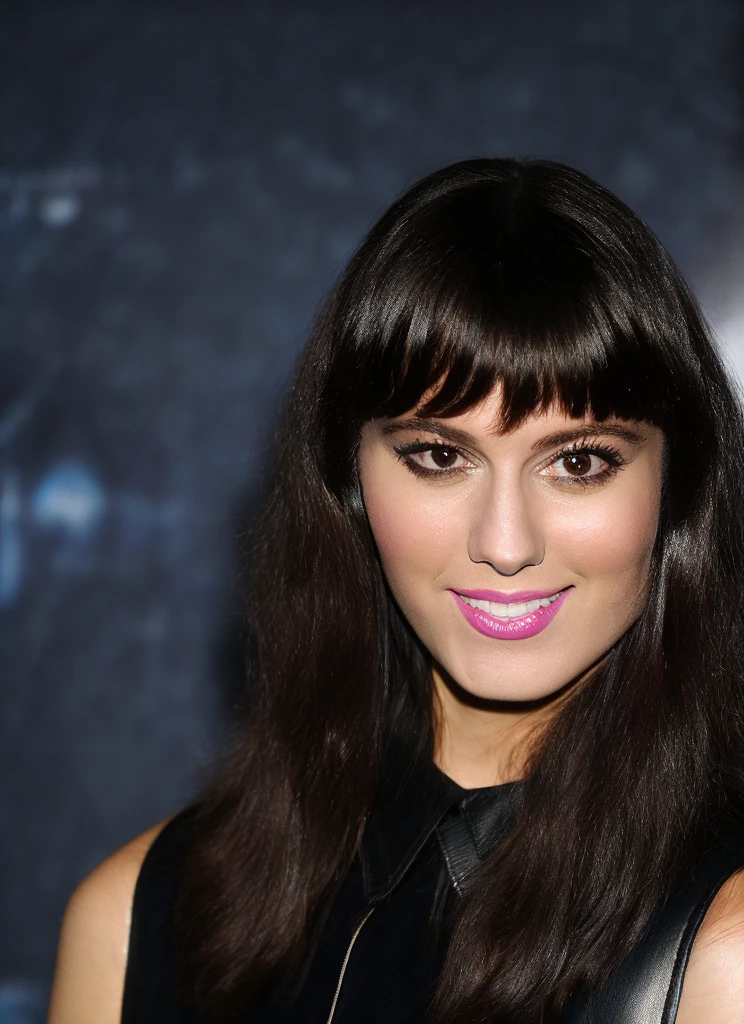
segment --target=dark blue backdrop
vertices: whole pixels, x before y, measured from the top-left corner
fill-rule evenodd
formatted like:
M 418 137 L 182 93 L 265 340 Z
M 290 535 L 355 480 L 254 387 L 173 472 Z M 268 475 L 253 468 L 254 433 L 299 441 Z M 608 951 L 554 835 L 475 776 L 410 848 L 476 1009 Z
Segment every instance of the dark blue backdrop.
M 237 541 L 241 512 L 261 489 L 279 394 L 322 294 L 370 222 L 404 185 L 437 165 L 473 155 L 533 154 L 565 160 L 600 178 L 649 220 L 698 287 L 737 360 L 737 287 L 743 265 L 741 25 L 735 0 L 528 0 L 524 2 L 290 2 L 7 0 L 0 16 L 0 585 L 2 679 L 0 911 L 0 1023 L 41 1019 L 64 901 L 80 878 L 112 849 L 188 800 L 216 744 L 237 685 Z

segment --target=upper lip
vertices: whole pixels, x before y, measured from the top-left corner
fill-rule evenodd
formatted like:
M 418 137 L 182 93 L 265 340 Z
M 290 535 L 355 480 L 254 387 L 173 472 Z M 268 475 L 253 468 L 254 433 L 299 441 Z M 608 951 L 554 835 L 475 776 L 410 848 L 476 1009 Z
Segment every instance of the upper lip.
M 495 603 L 508 604 L 521 603 L 551 597 L 568 587 L 559 587 L 559 588 L 540 590 L 522 590 L 509 593 L 490 590 L 470 590 L 458 589 L 453 592 L 475 600 L 483 600 Z

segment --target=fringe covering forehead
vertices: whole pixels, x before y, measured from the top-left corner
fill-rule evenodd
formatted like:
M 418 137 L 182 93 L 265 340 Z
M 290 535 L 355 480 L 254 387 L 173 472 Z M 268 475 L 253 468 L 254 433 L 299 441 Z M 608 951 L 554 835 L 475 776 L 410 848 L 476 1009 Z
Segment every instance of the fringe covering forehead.
M 662 280 L 645 278 L 642 259 L 628 250 L 628 240 L 609 240 L 552 210 L 535 210 L 524 200 L 519 210 L 504 210 L 504 197 L 477 191 L 443 198 L 436 217 L 422 218 L 414 235 L 412 222 L 375 243 L 374 232 L 367 251 L 359 252 L 339 296 L 341 307 L 335 379 L 344 378 L 343 399 L 353 407 L 357 422 L 416 409 L 423 415 L 455 416 L 483 400 L 498 382 L 502 387 L 502 428 L 511 429 L 529 415 L 555 405 L 571 416 L 614 417 L 648 421 L 667 428 L 679 394 L 693 384 L 679 352 L 687 347 L 685 316 Z M 648 245 L 648 233 L 637 244 Z

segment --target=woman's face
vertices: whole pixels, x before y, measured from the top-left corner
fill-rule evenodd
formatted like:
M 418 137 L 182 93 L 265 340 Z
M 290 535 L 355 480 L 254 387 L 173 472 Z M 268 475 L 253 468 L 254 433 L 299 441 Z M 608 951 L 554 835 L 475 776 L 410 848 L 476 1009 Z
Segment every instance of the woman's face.
M 439 665 L 465 690 L 481 698 L 526 701 L 548 697 L 587 671 L 639 617 L 647 595 L 651 554 L 657 529 L 661 488 L 663 437 L 659 429 L 645 422 L 567 418 L 561 411 L 531 416 L 509 434 L 498 433 L 500 395 L 497 389 L 482 404 L 456 417 L 434 420 L 416 419 L 415 414 L 369 422 L 363 430 L 359 456 L 359 470 L 365 507 L 390 588 L 406 618 Z

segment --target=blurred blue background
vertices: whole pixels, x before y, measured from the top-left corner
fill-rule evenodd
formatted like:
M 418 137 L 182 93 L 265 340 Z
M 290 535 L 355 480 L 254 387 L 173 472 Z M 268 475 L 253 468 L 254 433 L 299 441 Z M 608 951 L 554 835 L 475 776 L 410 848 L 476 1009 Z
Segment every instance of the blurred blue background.
M 35 1024 L 43 1019 L 62 909 L 77 881 L 118 845 L 188 801 L 209 764 L 240 686 L 239 534 L 244 515 L 260 496 L 281 391 L 323 294 L 372 220 L 404 186 L 440 164 L 478 155 L 536 155 L 567 161 L 613 188 L 651 223 L 693 282 L 737 373 L 744 365 L 743 19 L 739 0 L 528 0 L 524 3 L 290 0 L 6 1 L 0 13 L 0 577 L 2 722 L 0 734 L 0 1024 Z

